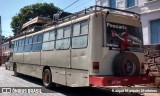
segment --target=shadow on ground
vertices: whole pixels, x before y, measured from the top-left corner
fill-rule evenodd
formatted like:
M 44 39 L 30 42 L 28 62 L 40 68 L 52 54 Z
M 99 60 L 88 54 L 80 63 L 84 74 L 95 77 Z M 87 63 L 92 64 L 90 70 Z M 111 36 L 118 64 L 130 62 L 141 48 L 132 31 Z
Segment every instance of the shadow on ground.
M 29 82 L 42 86 L 42 88 L 46 90 L 51 93 L 59 93 L 63 94 L 67 96 L 140 96 L 142 95 L 134 94 L 125 94 L 127 93 L 123 94 L 120 94 L 111 92 L 111 91 L 98 88 L 90 87 L 77 87 L 79 88 L 75 87 L 77 88 L 62 86 L 56 87 L 50 88 L 52 89 L 47 89 L 43 87 L 42 80 L 40 79 L 25 75 L 22 75 L 22 74 L 17 78 L 20 78 Z

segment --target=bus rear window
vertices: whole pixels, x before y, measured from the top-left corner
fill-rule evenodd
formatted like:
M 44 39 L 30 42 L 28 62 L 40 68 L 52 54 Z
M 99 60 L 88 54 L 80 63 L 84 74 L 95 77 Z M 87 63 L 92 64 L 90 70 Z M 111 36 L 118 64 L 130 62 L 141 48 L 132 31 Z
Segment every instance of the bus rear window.
M 124 36 L 128 36 L 127 37 L 127 41 L 134 43 L 132 44 L 140 45 L 140 47 L 143 43 L 143 39 L 142 34 L 141 27 L 132 26 L 128 25 L 115 23 L 111 22 L 107 22 L 106 26 L 107 28 L 107 34 L 106 32 L 107 38 L 107 46 L 118 47 L 121 40 L 124 40 L 126 37 Z

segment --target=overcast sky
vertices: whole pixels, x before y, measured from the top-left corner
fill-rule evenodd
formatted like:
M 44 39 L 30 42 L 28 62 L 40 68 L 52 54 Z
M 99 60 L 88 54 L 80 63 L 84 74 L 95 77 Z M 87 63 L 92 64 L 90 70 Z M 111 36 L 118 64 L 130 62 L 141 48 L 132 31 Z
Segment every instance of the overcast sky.
M 10 26 L 11 20 L 11 18 L 17 14 L 21 8 L 27 5 L 29 5 L 37 3 L 43 3 L 45 2 L 50 3 L 54 3 L 55 6 L 57 6 L 62 9 L 66 8 L 67 6 L 76 1 L 77 0 L 0 0 L 0 15 L 2 19 L 2 35 L 8 36 L 7 37 L 11 35 L 12 37 L 13 33 L 12 30 Z M 70 7 L 65 10 L 65 11 L 74 13 L 75 12 L 79 11 L 85 8 L 89 8 L 87 7 L 95 5 L 95 0 L 79 0 L 79 1 Z

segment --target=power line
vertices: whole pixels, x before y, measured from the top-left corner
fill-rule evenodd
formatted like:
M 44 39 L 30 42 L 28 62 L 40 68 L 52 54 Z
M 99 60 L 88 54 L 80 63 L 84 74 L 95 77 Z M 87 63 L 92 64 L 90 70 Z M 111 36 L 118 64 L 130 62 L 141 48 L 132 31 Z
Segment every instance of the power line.
M 63 11 L 73 5 L 80 0 L 77 0 L 71 4 L 65 8 L 64 7 Z
M 75 9 L 83 6 L 91 2 L 92 2 L 92 0 L 88 0 L 88 1 L 83 3 L 83 4 L 84 5 L 80 4 L 77 6 L 67 11 L 71 11 Z

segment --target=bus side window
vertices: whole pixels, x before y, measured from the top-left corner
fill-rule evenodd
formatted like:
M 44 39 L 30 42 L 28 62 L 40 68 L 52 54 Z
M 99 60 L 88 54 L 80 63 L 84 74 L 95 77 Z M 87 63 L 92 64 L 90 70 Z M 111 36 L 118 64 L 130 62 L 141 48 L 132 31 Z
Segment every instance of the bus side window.
M 33 36 L 33 40 L 32 49 L 33 52 L 40 51 L 42 47 L 42 44 L 43 38 L 42 34 L 38 34 L 38 35 Z
M 18 40 L 19 43 L 18 47 L 21 46 L 21 40 Z
M 39 33 L 37 42 L 42 42 L 43 40 L 43 36 L 44 35 L 40 34 Z
M 34 35 L 36 36 L 33 36 L 33 43 L 36 43 L 38 40 L 38 35 Z
M 57 30 L 57 39 L 62 39 L 64 37 L 63 34 L 64 36 L 63 32 L 63 28 L 61 28 Z
M 73 27 L 73 36 L 78 36 L 80 33 L 80 23 L 76 23 L 78 24 L 74 24 Z
M 71 27 L 69 26 L 67 26 L 63 28 L 63 31 L 62 28 L 58 29 L 57 32 L 56 47 L 56 49 L 59 50 L 69 49 L 70 45 L 70 41 Z
M 17 39 L 16 41 L 16 47 L 20 46 L 19 45 L 19 41 Z
M 43 42 L 48 41 L 49 41 L 49 32 L 45 32 L 47 33 L 44 33 L 43 38 Z
M 20 39 L 19 41 L 18 52 L 23 52 L 24 46 L 24 39 Z
M 82 22 L 81 25 L 81 34 L 88 34 L 88 32 L 89 28 L 88 29 L 89 25 L 88 27 L 88 22 L 86 21 L 84 22 Z
M 29 37 L 29 44 L 32 44 L 32 37 Z
M 61 49 L 64 50 L 65 49 L 69 49 L 70 45 L 70 38 L 68 38 L 66 39 L 56 40 L 56 49 L 60 49 L 59 50 Z
M 51 33 L 50 31 L 49 40 L 55 40 L 55 31 L 52 31 Z
M 73 31 L 72 44 L 72 48 L 75 49 L 82 48 L 86 48 L 88 43 L 88 32 L 89 28 L 88 25 L 88 21 L 84 21 L 79 23 L 80 28 L 79 29 L 75 29 L 77 28 L 77 24 L 76 23 L 73 27 Z
M 25 38 L 25 45 L 28 45 L 29 43 L 29 38 L 27 38 L 29 37 Z
M 64 28 L 64 38 L 70 37 L 71 35 L 71 28 L 72 27 L 68 26 Z
M 24 51 L 26 52 L 30 52 L 31 51 L 32 43 L 32 37 L 27 37 L 25 40 L 25 44 Z
M 42 49 L 43 50 L 53 50 L 54 49 L 55 41 L 50 41 L 48 42 L 43 42 Z
M 14 41 L 14 46 L 13 51 L 15 54 L 18 50 L 18 41 Z
M 55 31 L 51 31 L 53 32 L 48 32 L 44 34 L 43 39 L 42 51 L 43 50 L 53 50 L 54 49 L 55 41 L 52 40 L 55 40 Z M 45 39 L 45 40 L 44 41 L 44 39 Z
M 87 46 L 87 42 L 88 36 L 86 35 L 82 35 L 84 36 L 73 37 L 72 40 L 72 48 L 78 48 L 76 49 L 81 48 L 86 48 Z

